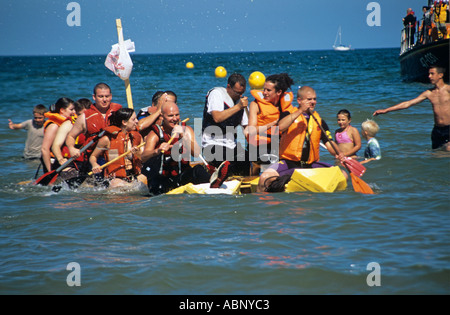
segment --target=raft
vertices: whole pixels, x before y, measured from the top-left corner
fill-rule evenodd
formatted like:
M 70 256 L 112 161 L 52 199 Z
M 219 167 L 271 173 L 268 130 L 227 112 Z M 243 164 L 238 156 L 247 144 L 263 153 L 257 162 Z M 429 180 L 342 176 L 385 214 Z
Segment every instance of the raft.
M 195 185 L 191 183 L 176 188 L 166 193 L 170 195 L 177 194 L 181 194 L 185 193 L 190 194 L 226 194 L 228 195 L 239 194 L 239 189 L 241 184 L 241 180 L 232 180 L 230 181 L 226 181 L 222 184 L 220 188 L 210 188 L 210 183 L 199 184 Z
M 319 192 L 331 193 L 347 189 L 347 181 L 341 170 L 338 166 L 327 168 L 301 169 L 296 169 L 293 174 L 290 181 L 285 186 L 285 192 Z M 251 193 L 257 192 L 256 191 L 260 177 L 249 177 L 251 178 L 234 179 L 224 182 L 221 187 L 215 189 L 209 188 L 209 183 L 195 185 L 191 183 L 171 190 L 166 194 L 181 194 L 185 193 L 190 194 L 225 194 L 229 195 Z

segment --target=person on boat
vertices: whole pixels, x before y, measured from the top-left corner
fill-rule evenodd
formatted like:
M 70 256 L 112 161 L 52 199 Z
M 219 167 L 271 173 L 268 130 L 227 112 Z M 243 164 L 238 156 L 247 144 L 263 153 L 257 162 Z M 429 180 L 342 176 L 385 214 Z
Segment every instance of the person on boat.
M 446 22 L 447 22 L 447 14 L 448 4 L 442 1 L 435 1 L 434 4 L 434 20 L 438 33 L 438 39 L 444 39 L 448 38 Z
M 366 148 L 364 152 L 364 156 L 365 160 L 360 163 L 364 164 L 372 161 L 381 159 L 381 149 L 378 141 L 375 137 L 379 130 L 378 124 L 373 120 L 368 119 L 362 123 L 361 127 L 362 129 L 362 133 L 363 137 L 367 140 L 367 144 Z
M 328 126 L 315 110 L 317 102 L 316 92 L 312 87 L 304 86 L 297 91 L 297 96 L 298 108 L 293 107 L 281 114 L 279 124 L 280 131 L 282 134 L 280 141 L 280 161 L 272 165 L 261 174 L 257 189 L 258 192 L 271 191 L 270 187 L 275 180 L 285 178 L 284 182 L 286 182 L 297 168 L 308 168 L 331 167 L 331 164 L 320 162 L 320 140 L 324 143 L 330 153 L 342 162 L 346 159 L 345 155 L 340 152 L 335 152 L 330 142 L 330 132 Z M 327 133 L 323 134 L 321 128 L 317 125 L 316 120 L 318 121 Z M 279 190 L 284 191 L 284 183 Z M 343 171 L 344 176 L 347 178 L 347 174 Z M 314 115 L 315 119 L 310 116 Z
M 177 103 L 177 95 L 172 91 L 157 91 L 152 98 L 152 105 L 141 109 L 138 114 L 138 118 L 139 122 L 138 125 L 138 129 L 141 134 L 144 138 L 147 136 L 150 131 L 153 124 L 161 124 L 162 119 L 161 114 L 161 106 L 166 102 L 173 102 Z
M 112 95 L 110 87 L 104 83 L 99 83 L 94 87 L 93 96 L 94 104 L 78 117 L 70 132 L 68 134 L 66 140 L 66 144 L 69 150 L 70 156 L 77 158 L 80 156 L 80 151 L 76 146 L 76 139 L 80 134 L 84 134 L 86 139 L 84 143 L 89 143 L 99 133 L 109 125 L 109 118 L 114 111 L 116 111 L 122 107 L 120 104 L 112 103 Z M 87 156 L 91 155 L 94 145 L 92 145 L 89 149 L 85 151 Z
M 246 89 L 246 80 L 241 74 L 235 73 L 228 77 L 226 88 L 222 87 L 215 87 L 207 93 L 203 112 L 202 133 L 202 149 L 205 160 L 216 168 L 226 161 L 229 161 L 230 165 L 229 169 L 230 175 L 249 175 L 250 169 L 250 165 L 247 151 L 237 142 L 237 129 L 240 125 L 244 130 L 248 123 L 248 117 L 245 110 L 248 105 L 248 98 L 243 96 Z
M 425 91 L 415 98 L 384 109 L 377 110 L 372 114 L 375 116 L 388 113 L 394 111 L 402 110 L 418 104 L 428 99 L 431 103 L 434 116 L 434 126 L 431 135 L 432 149 L 442 149 L 446 151 L 450 151 L 449 137 L 450 129 L 450 86 L 444 82 L 445 68 L 438 66 L 431 66 L 429 70 L 429 75 L 430 83 L 434 85 L 434 87 Z
M 248 149 L 250 161 L 252 161 L 252 168 L 251 175 L 259 175 L 262 164 L 269 164 L 275 161 L 269 157 L 274 156 L 278 158 L 279 144 L 279 139 L 278 124 L 280 113 L 285 111 L 292 107 L 293 93 L 287 91 L 295 81 L 286 73 L 270 75 L 265 81 L 263 90 L 251 90 L 251 95 L 256 99 L 249 104 L 249 116 L 247 130 L 248 138 Z
M 137 130 L 138 121 L 134 110 L 130 108 L 121 108 L 112 114 L 110 120 L 110 125 L 105 128 L 106 133 L 99 140 L 97 145 L 89 158 L 93 173 L 98 174 L 104 171 L 104 178 L 109 180 L 109 187 L 118 187 L 123 186 L 138 180 L 146 184 L 147 182 L 146 177 L 141 174 L 142 163 L 141 160 L 142 148 L 137 147 L 143 143 L 143 138 Z M 109 162 L 128 151 L 132 151 L 128 154 L 103 168 L 98 164 L 99 157 L 104 157 L 105 162 Z
M 335 131 L 335 139 L 339 149 L 345 156 L 349 157 L 356 158 L 357 153 L 361 147 L 361 137 L 359 131 L 355 127 L 351 126 L 351 115 L 349 111 L 345 109 L 341 109 L 337 114 L 337 122 L 340 128 Z
M 196 184 L 207 183 L 211 180 L 211 175 L 202 165 L 198 164 L 191 168 L 189 161 L 191 156 L 197 157 L 200 153 L 200 147 L 196 141 L 194 132 L 192 128 L 183 124 L 180 127 L 180 113 L 177 104 L 173 102 L 165 102 L 161 108 L 163 120 L 161 125 L 154 124 L 149 134 L 142 154 L 143 172 L 147 177 L 148 188 L 151 195 L 157 195 L 165 193 L 174 188 L 190 183 Z M 217 180 L 211 184 L 211 188 L 217 188 L 226 178 L 220 176 Z
M 86 110 L 93 104 L 89 99 L 83 98 L 78 100 L 74 103 L 76 115 L 72 116 L 70 120 L 67 120 L 62 123 L 57 132 L 51 148 L 53 154 L 55 158 L 55 166 L 56 168 L 64 164 L 70 157 L 69 151 L 65 143 L 68 134 L 72 128 L 77 118 Z M 73 164 L 74 168 L 71 167 L 61 172 L 62 178 L 69 178 L 72 170 L 77 171 L 83 171 L 82 168 L 85 163 L 84 154 L 82 154 L 79 158 L 75 160 Z M 78 137 L 76 142 L 78 148 L 81 143 L 84 143 L 84 135 L 80 134 Z
M 414 44 L 414 37 L 416 29 L 416 19 L 414 11 L 410 8 L 407 9 L 407 15 L 402 19 L 405 27 L 406 35 L 406 40 L 409 44 L 409 47 L 412 47 Z
M 41 155 L 41 149 L 44 136 L 44 131 L 45 113 L 48 111 L 45 105 L 39 104 L 33 107 L 33 119 L 29 119 L 17 124 L 12 122 L 10 118 L 8 125 L 10 129 L 14 130 L 23 129 L 27 130 L 27 136 L 23 153 L 23 158 L 31 160 L 36 159 L 40 159 Z
M 420 42 L 421 44 L 425 44 L 431 42 L 432 22 L 432 14 L 433 14 L 428 6 L 423 6 L 422 10 L 423 12 L 422 24 L 420 32 Z
M 56 168 L 54 164 L 54 156 L 52 153 L 51 148 L 59 128 L 66 120 L 70 120 L 72 116 L 76 115 L 74 101 L 66 97 L 62 97 L 52 106 L 50 112 L 44 113 L 47 120 L 44 124 L 44 136 L 41 149 L 42 156 L 41 157 L 41 161 L 43 166 L 44 174 Z

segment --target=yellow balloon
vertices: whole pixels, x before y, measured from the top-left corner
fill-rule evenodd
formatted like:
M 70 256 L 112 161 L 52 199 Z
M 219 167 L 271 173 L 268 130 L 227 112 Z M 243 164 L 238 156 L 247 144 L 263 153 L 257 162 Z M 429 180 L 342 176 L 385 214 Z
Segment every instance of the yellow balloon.
M 218 66 L 215 70 L 215 76 L 219 78 L 221 78 L 226 77 L 227 73 L 226 69 L 224 67 L 220 66 Z
M 256 89 L 258 90 L 263 89 L 265 81 L 265 77 L 264 74 L 258 71 L 254 71 L 249 77 L 248 80 L 249 84 L 252 89 Z
M 194 68 L 194 64 L 191 62 L 187 62 L 186 64 L 186 68 L 190 68 L 188 69 Z

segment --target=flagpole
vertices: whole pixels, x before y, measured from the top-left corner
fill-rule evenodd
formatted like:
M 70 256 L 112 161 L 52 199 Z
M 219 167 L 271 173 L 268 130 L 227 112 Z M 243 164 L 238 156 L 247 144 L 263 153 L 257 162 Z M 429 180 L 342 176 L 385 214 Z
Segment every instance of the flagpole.
M 125 85 L 127 99 L 128 107 L 129 108 L 133 109 L 133 103 L 132 99 L 131 88 L 130 84 L 129 79 L 124 79 Z M 116 19 L 116 24 L 118 35 L 119 47 L 123 42 L 123 32 L 122 28 L 121 19 Z

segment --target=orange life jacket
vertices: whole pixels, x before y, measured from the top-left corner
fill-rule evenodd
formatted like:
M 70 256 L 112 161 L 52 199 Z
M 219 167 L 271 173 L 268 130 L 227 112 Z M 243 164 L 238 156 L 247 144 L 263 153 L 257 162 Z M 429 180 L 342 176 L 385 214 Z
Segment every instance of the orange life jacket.
M 59 126 L 65 121 L 70 119 L 58 113 L 45 112 L 44 116 L 49 119 L 47 119 L 44 124 L 44 133 L 46 129 L 51 123 L 54 123 L 58 125 Z
M 160 175 L 167 177 L 174 177 L 180 175 L 185 169 L 189 167 L 190 162 L 183 159 L 179 160 L 181 161 L 176 161 L 172 159 L 172 148 L 169 150 L 164 152 L 162 156 L 161 161 Z M 159 141 L 156 146 L 157 148 L 164 142 L 168 142 L 172 136 L 165 132 L 161 126 L 155 124 L 151 126 L 153 132 L 159 137 Z M 171 144 L 177 147 L 176 145 L 180 139 L 176 136 Z M 181 152 L 179 153 L 184 153 L 185 147 L 180 147 Z M 181 124 L 185 127 L 185 122 Z
M 298 162 L 302 160 L 302 154 L 303 146 L 306 136 L 310 136 L 310 153 L 307 162 L 309 164 L 320 160 L 320 156 L 319 156 L 321 136 L 321 128 L 312 117 L 308 122 L 304 115 L 302 114 L 292 123 L 288 129 L 282 136 L 280 142 L 280 158 Z M 315 111 L 314 116 L 321 125 L 322 120 L 318 113 Z
M 127 148 L 128 143 L 131 139 L 131 144 L 133 147 L 138 145 L 141 143 L 142 139 L 141 135 L 136 131 L 131 131 L 126 134 L 118 126 L 109 126 L 105 128 L 106 132 L 105 134 L 110 140 L 110 146 L 109 150 L 105 151 L 106 160 L 107 162 L 124 153 L 132 148 Z M 124 178 L 128 177 L 126 166 L 126 157 L 122 157 L 105 168 L 105 176 L 108 177 Z M 137 156 L 133 155 L 131 161 L 132 168 L 129 170 L 132 175 L 140 175 L 142 165 L 140 160 Z
M 109 124 L 109 119 L 112 113 L 123 107 L 120 104 L 112 103 L 111 102 L 110 107 L 106 113 L 105 118 L 101 113 L 95 106 L 94 104 L 88 109 L 84 111 L 85 116 L 86 124 L 87 131 L 85 135 L 85 139 L 82 145 L 89 142 L 94 139 L 96 134 L 97 134 L 106 128 Z M 88 156 L 91 154 L 96 145 L 97 141 L 92 145 L 85 151 Z
M 284 111 L 288 111 L 292 107 L 293 109 L 292 102 L 294 97 L 292 92 L 285 92 L 280 99 L 280 108 L 265 100 L 263 94 L 261 90 L 251 90 L 251 94 L 254 98 L 259 108 L 259 113 L 257 116 L 257 126 L 263 126 L 268 124 L 280 118 L 280 113 Z M 248 142 L 252 145 L 256 146 L 260 144 L 267 144 L 271 143 L 271 136 L 279 136 L 278 128 L 271 128 L 264 131 L 258 132 L 253 136 L 249 136 Z
M 45 133 L 48 126 L 53 123 L 57 125 L 58 127 L 64 122 L 67 120 L 69 120 L 72 118 L 68 118 L 58 113 L 46 112 L 45 114 L 44 112 L 44 117 L 48 118 L 45 122 L 43 128 L 44 126 L 44 133 Z M 50 149 L 50 155 L 53 159 L 55 157 L 52 151 Z

